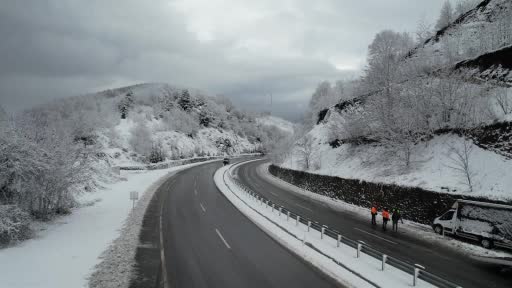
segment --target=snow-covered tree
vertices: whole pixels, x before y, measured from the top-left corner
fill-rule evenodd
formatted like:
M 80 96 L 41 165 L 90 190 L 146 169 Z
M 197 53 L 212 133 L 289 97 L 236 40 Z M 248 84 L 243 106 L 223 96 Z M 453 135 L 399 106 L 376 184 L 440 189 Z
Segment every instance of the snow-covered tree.
M 304 170 L 308 170 L 312 167 L 314 146 L 313 140 L 310 136 L 306 135 L 304 137 L 297 142 L 296 143 L 296 151 L 299 157 L 299 161 L 302 163 Z
M 450 1 L 446 0 L 443 5 L 440 12 L 440 15 L 437 21 L 435 26 L 436 30 L 440 30 L 446 27 L 454 21 L 454 13 L 452 5 Z
M 126 119 L 126 118 L 128 115 L 129 110 L 133 107 L 134 101 L 133 94 L 130 90 L 121 100 L 118 104 L 118 109 L 121 114 L 121 119 Z
M 165 153 L 163 149 L 162 143 L 159 141 L 157 141 L 152 143 L 151 151 L 148 157 L 149 162 L 152 163 L 156 163 L 164 161 L 166 157 L 165 158 Z
M 467 12 L 472 9 L 476 7 L 481 1 L 482 0 L 458 0 L 455 6 L 455 12 L 454 10 L 455 16 L 455 17 L 459 17 Z
M 450 155 L 449 157 L 450 163 L 448 167 L 454 170 L 461 178 L 463 184 L 467 186 L 469 192 L 473 192 L 474 186 L 474 178 L 476 175 L 471 160 L 473 152 L 473 145 L 470 140 L 464 138 L 462 144 L 463 145 L 449 144 L 449 149 Z
M 130 144 L 134 151 L 143 156 L 149 157 L 152 149 L 153 142 L 151 132 L 149 128 L 146 125 L 145 121 L 141 120 L 138 120 L 135 126 L 132 128 L 131 133 Z
M 423 43 L 433 35 L 432 26 L 426 19 L 424 15 L 417 23 L 416 30 L 415 35 L 416 33 L 416 40 L 419 44 Z
M 383 90 L 385 91 L 384 95 L 389 98 L 392 93 L 392 85 L 397 82 L 401 77 L 400 64 L 404 57 L 414 45 L 414 42 L 408 33 L 399 33 L 389 30 L 383 30 L 377 34 L 372 42 L 369 46 L 368 57 L 368 64 L 364 78 L 364 82 L 370 92 L 372 91 Z
M 178 104 L 183 110 L 188 112 L 189 111 L 192 109 L 193 105 L 189 91 L 186 89 L 184 90 L 183 90 L 178 100 Z
M 318 120 L 318 113 L 322 110 L 330 107 L 338 102 L 340 94 L 335 92 L 341 92 L 340 90 L 336 91 L 332 87 L 330 82 L 324 81 L 319 83 L 309 102 L 309 108 L 307 116 L 307 123 L 316 124 Z M 342 87 L 334 87 L 339 89 Z

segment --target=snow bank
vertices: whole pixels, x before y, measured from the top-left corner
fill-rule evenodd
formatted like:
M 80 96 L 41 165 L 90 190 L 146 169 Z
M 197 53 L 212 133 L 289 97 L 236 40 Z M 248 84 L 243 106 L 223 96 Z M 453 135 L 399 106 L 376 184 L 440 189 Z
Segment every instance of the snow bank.
M 285 214 L 278 215 L 277 211 L 263 205 L 249 196 L 236 186 L 229 176 L 224 177 L 224 173 L 229 174 L 230 165 L 222 168 L 217 171 L 214 177 L 215 182 L 220 191 L 245 215 L 263 230 L 280 243 L 345 286 L 354 287 L 373 287 L 372 283 L 376 283 L 381 287 L 410 287 L 412 283 L 412 276 L 391 266 L 387 265 L 385 271 L 381 271 L 381 262 L 363 253 L 360 258 L 356 258 L 356 250 L 343 244 L 337 247 L 336 240 L 328 237 L 321 239 L 319 231 L 313 230 L 307 233 L 307 227 L 302 224 L 297 225 L 293 219 L 288 219 Z M 420 280 L 417 287 L 432 287 L 427 283 Z M 318 251 L 309 247 L 314 246 Z M 332 259 L 325 256 L 323 254 L 329 255 Z M 336 264 L 335 261 L 341 263 L 341 265 Z
M 17 246 L 0 250 L 0 287 L 13 288 L 47 287 L 51 288 L 88 287 L 88 279 L 96 265 L 103 261 L 98 267 L 106 272 L 111 272 L 109 280 L 110 287 L 126 287 L 131 275 L 131 266 L 134 260 L 136 246 L 138 242 L 138 235 L 144 212 L 153 194 L 160 183 L 178 171 L 198 164 L 192 164 L 163 170 L 143 171 L 121 171 L 121 176 L 127 180 L 108 185 L 98 192 L 85 195 L 80 201 L 88 206 L 75 209 L 71 215 L 59 218 L 51 224 L 46 224 L 38 233 L 37 238 L 26 241 Z M 139 192 L 139 200 L 133 210 L 129 196 L 131 191 Z M 104 273 L 103 278 L 95 279 L 92 284 L 105 280 Z M 105 287 L 104 284 L 97 287 Z M 115 244 L 109 247 L 111 243 Z

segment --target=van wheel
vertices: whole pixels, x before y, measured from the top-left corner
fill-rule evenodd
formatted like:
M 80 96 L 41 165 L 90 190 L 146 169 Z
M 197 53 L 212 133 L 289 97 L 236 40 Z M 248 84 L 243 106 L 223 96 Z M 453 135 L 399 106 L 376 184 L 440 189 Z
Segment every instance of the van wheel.
M 483 247 L 487 249 L 491 249 L 493 245 L 492 241 L 490 239 L 482 238 L 480 242 L 482 246 Z
M 443 231 L 443 227 L 440 225 L 436 225 L 434 228 L 435 233 L 442 235 Z

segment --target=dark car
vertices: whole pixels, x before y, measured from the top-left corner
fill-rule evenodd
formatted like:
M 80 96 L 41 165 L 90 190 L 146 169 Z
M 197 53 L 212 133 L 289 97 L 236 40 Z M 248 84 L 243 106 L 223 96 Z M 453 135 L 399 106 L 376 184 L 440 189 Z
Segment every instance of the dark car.
M 230 163 L 230 159 L 228 158 L 224 158 L 223 160 L 223 164 L 226 165 L 228 165 Z

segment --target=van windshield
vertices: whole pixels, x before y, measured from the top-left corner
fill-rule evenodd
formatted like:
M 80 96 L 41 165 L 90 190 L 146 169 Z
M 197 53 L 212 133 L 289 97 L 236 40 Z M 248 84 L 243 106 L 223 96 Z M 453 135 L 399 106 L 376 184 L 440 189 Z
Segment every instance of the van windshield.
M 453 215 L 455 211 L 451 210 L 450 210 L 440 217 L 440 220 L 451 220 L 453 217 Z

